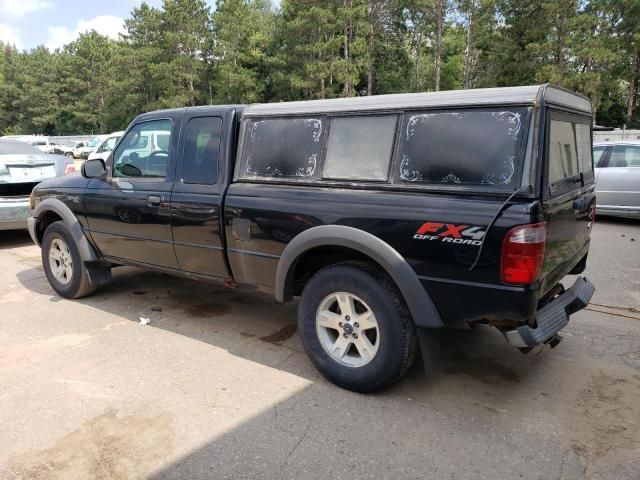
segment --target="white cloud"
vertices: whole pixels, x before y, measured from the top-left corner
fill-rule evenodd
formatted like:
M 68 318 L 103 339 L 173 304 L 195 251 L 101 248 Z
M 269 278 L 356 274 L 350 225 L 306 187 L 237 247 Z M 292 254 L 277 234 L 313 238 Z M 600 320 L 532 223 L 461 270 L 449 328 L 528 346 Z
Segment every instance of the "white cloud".
M 35 11 L 50 9 L 55 6 L 53 2 L 49 0 L 0 0 L 0 15 L 15 18 L 23 17 Z
M 0 40 L 4 43 L 13 45 L 20 49 L 22 48 L 22 43 L 20 35 L 20 30 L 7 24 L 0 23 Z
M 60 48 L 76 39 L 80 34 L 94 30 L 99 33 L 115 40 L 119 38 L 119 33 L 125 33 L 124 19 L 120 17 L 108 15 L 101 15 L 88 20 L 79 20 L 75 28 L 59 27 L 48 27 L 48 38 L 46 45 L 51 51 Z

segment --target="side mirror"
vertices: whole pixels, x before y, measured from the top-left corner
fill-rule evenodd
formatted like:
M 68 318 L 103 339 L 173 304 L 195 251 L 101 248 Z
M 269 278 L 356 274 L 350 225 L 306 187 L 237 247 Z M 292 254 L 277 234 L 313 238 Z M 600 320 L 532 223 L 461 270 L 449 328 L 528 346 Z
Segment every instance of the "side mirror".
M 84 162 L 81 167 L 81 171 L 82 175 L 86 178 L 94 178 L 102 176 L 106 173 L 106 165 L 104 159 L 92 159 Z

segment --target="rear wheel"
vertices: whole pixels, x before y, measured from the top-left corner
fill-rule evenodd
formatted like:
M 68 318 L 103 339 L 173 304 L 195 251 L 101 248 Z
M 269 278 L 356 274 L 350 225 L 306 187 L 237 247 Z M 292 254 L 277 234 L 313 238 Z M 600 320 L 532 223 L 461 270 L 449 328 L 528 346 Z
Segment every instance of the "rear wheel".
M 322 374 L 335 384 L 354 391 L 369 392 L 382 389 L 400 378 L 413 361 L 416 348 L 415 328 L 403 300 L 394 284 L 381 272 L 366 264 L 346 263 L 327 267 L 316 273 L 304 288 L 299 306 L 298 317 L 299 329 L 304 346 L 311 360 Z
M 44 270 L 48 280 L 53 289 L 60 295 L 66 298 L 80 298 L 93 292 L 96 288 L 90 283 L 89 273 L 81 258 L 77 247 L 73 238 L 63 222 L 57 221 L 48 226 L 44 234 L 42 244 L 42 258 Z

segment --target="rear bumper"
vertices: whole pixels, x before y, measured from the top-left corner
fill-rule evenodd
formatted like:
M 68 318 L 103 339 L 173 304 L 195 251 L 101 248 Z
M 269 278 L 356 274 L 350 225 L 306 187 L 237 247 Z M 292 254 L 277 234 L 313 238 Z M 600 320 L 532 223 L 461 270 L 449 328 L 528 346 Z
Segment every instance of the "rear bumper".
M 21 197 L 0 197 L 0 230 L 24 229 L 27 228 L 27 219 L 30 215 L 29 205 L 29 201 L 28 197 L 19 196 Z
M 568 324 L 570 315 L 586 307 L 595 291 L 594 285 L 584 277 L 579 277 L 570 288 L 536 312 L 536 328 L 525 325 L 503 333 L 508 343 L 513 346 L 521 348 L 533 347 L 545 343 L 551 339 Z
M 33 241 L 36 245 L 40 246 L 38 239 L 38 237 L 36 231 L 37 219 L 31 216 L 27 218 L 27 227 L 30 235 Z

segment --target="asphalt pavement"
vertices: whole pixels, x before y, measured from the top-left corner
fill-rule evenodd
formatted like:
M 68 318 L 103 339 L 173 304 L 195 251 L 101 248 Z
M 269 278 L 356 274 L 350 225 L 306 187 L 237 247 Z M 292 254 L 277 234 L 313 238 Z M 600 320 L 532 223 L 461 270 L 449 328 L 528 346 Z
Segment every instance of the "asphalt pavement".
M 43 275 L 39 249 L 31 244 L 25 232 L 0 232 L 0 479 L 492 479 L 640 479 L 640 222 L 597 218 L 587 272 L 598 289 L 590 306 L 573 317 L 558 348 L 526 356 L 506 345 L 501 335 L 490 327 L 446 332 L 443 337 L 443 369 L 432 378 L 425 378 L 418 362 L 394 387 L 374 395 L 361 395 L 343 390 L 322 379 L 305 355 L 295 329 L 296 305 L 277 305 L 270 297 L 254 292 L 241 292 L 128 268 L 116 269 L 112 284 L 86 299 L 71 301 L 56 297 Z

